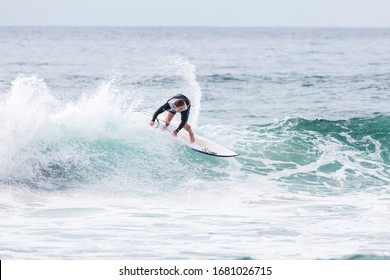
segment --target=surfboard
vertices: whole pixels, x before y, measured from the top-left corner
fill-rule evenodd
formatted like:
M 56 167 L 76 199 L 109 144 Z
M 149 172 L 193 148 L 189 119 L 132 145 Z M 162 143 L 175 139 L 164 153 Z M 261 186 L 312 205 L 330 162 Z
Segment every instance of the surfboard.
M 177 135 L 176 139 L 188 147 L 197 152 L 205 154 L 210 156 L 221 157 L 234 157 L 239 155 L 239 154 L 221 145 L 216 143 L 213 141 L 199 135 L 195 135 L 195 142 L 191 143 L 189 135 L 183 128 Z M 162 131 L 171 135 L 173 131 L 178 127 L 171 123 L 168 127 L 164 128 L 163 129 L 165 122 L 161 120 L 156 121 L 156 127 Z

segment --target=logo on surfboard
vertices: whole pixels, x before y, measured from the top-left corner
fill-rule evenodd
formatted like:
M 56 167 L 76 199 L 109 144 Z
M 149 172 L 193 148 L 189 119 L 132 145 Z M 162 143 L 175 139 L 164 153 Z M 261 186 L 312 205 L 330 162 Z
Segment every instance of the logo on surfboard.
M 214 152 L 209 150 L 206 146 L 205 149 L 204 147 L 201 151 L 208 154 L 216 155 L 217 153 Z

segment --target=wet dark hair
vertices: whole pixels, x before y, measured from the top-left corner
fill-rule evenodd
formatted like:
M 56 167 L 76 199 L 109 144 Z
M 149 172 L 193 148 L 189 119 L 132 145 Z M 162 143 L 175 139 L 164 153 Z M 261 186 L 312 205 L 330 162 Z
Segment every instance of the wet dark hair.
M 178 107 L 184 106 L 184 104 L 185 104 L 183 100 L 179 99 L 180 100 L 175 101 L 175 106 Z

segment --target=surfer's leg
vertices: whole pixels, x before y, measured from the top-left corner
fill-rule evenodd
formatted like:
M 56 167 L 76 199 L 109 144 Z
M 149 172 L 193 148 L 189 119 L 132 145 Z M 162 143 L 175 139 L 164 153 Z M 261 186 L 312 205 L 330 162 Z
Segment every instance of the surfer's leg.
M 189 118 L 190 110 L 190 105 L 187 110 L 181 112 L 181 124 L 184 123 L 183 129 L 184 128 L 189 134 L 191 143 L 194 143 L 195 141 L 195 137 L 192 131 L 192 129 L 191 127 L 187 122 Z
M 165 124 L 163 128 L 166 128 L 170 123 L 175 114 L 175 113 L 169 111 L 166 117 Z
M 191 127 L 187 122 L 183 127 L 189 134 L 191 143 L 194 143 L 195 141 L 195 137 Z

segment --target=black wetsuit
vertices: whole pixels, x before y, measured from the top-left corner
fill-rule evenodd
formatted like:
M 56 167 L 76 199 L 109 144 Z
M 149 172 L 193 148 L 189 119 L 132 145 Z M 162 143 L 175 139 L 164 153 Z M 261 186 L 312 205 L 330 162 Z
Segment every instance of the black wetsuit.
M 188 120 L 190 112 L 190 101 L 185 95 L 181 94 L 177 94 L 171 98 L 155 112 L 153 116 L 152 121 L 155 121 L 158 115 L 168 110 L 170 112 L 174 114 L 178 113 L 177 112 L 174 108 L 171 107 L 170 103 L 175 99 L 179 99 L 183 100 L 187 108 L 179 113 L 181 113 L 181 121 L 177 129 L 175 130 L 178 132 L 181 130 Z

